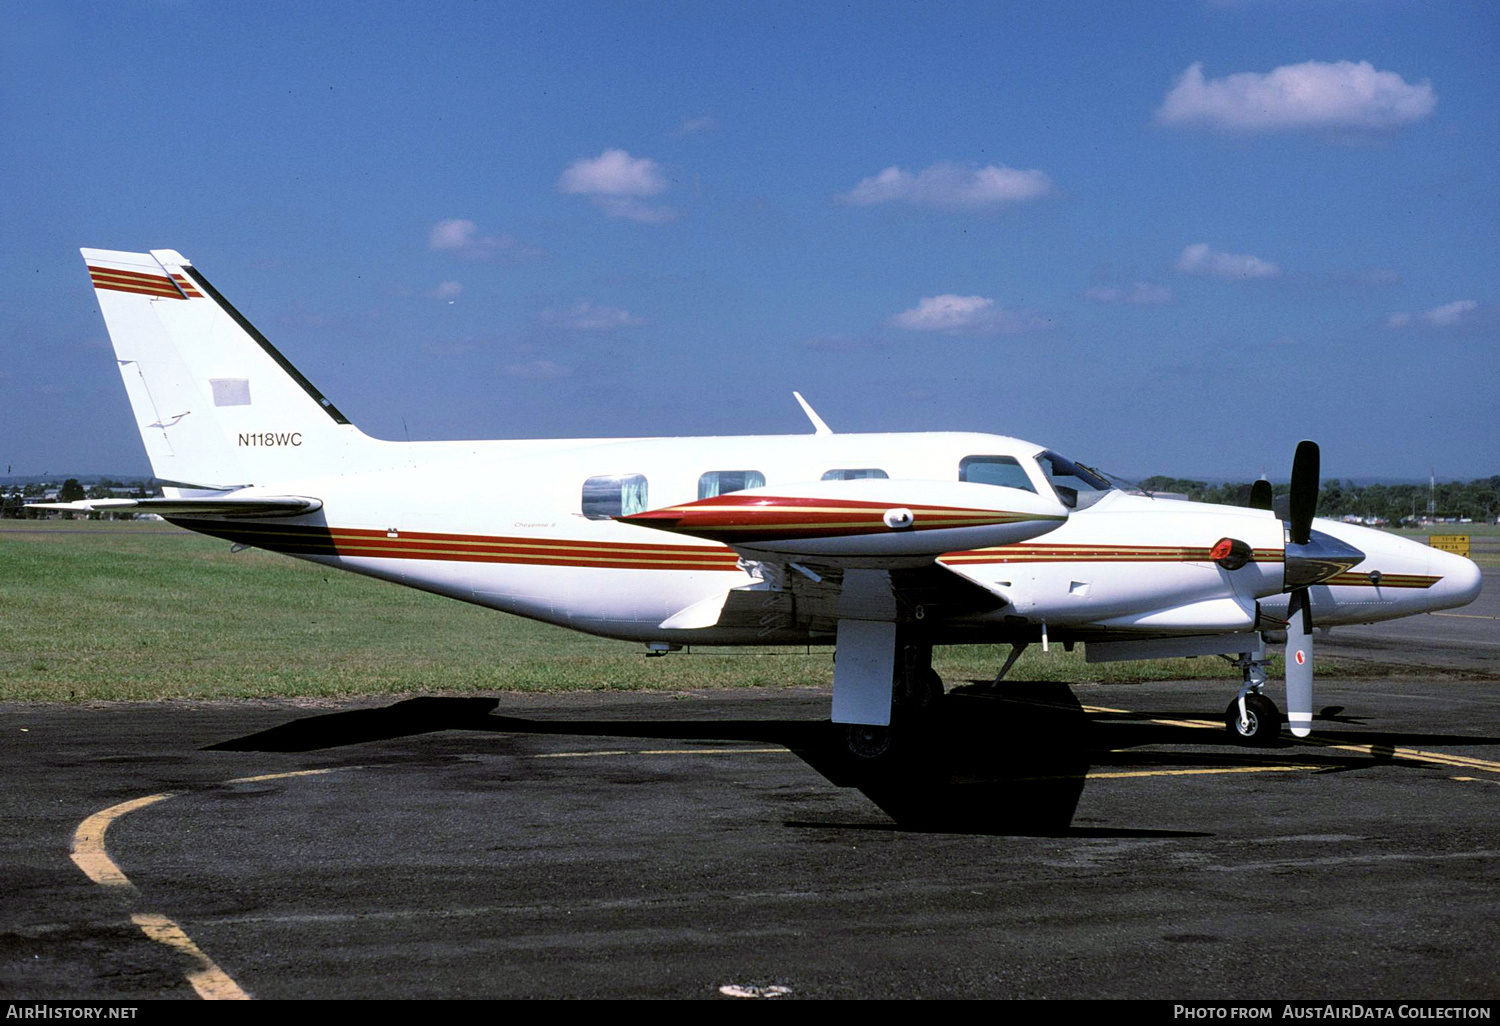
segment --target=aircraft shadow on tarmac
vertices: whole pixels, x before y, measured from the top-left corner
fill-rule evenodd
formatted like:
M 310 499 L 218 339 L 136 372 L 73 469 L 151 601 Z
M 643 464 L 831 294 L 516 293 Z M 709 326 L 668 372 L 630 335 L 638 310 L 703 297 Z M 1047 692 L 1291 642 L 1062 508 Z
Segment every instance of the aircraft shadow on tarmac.
M 1185 832 L 1073 827 L 1071 823 L 1089 772 L 1253 767 L 1259 764 L 1300 765 L 1326 773 L 1371 767 L 1371 754 L 1342 752 L 1284 741 L 1278 749 L 1245 749 L 1232 744 L 1225 733 L 1174 721 L 1203 720 L 1203 711 L 1085 712 L 1066 683 L 1018 682 L 996 686 L 978 684 L 951 689 L 936 709 L 914 724 L 898 724 L 891 746 L 879 759 L 856 756 L 845 742 L 845 728 L 827 721 L 765 720 L 538 719 L 496 715 L 499 699 L 422 697 L 384 707 L 311 716 L 206 748 L 219 751 L 302 752 L 386 740 L 448 730 L 665 739 L 750 741 L 784 746 L 836 786 L 858 788 L 904 830 L 1038 836 L 1203 836 Z M 1500 744 L 1500 738 L 1342 730 L 1337 736 L 1338 744 L 1373 746 L 1376 757 L 1406 745 Z M 795 823 L 791 826 L 890 829 L 876 824 Z M 1354 722 L 1332 706 L 1319 719 L 1342 724 Z M 1159 746 L 1193 746 L 1193 751 L 1160 751 Z

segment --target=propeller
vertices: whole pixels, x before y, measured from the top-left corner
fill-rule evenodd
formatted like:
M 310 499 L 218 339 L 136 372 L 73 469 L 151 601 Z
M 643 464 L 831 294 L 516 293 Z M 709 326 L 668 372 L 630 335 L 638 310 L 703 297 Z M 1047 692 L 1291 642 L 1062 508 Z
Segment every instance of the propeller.
M 1306 737 L 1311 733 L 1313 692 L 1313 650 L 1311 606 L 1307 590 L 1303 588 L 1292 592 L 1289 604 L 1285 649 L 1285 676 L 1288 726 L 1296 737 Z
M 1320 450 L 1316 443 L 1309 440 L 1303 440 L 1298 444 L 1294 457 L 1290 487 L 1289 508 L 1290 538 L 1295 545 L 1307 545 L 1310 540 L 1312 521 L 1315 515 L 1319 488 Z
M 1272 487 L 1269 481 L 1263 478 L 1252 483 L 1248 505 L 1251 508 L 1269 511 L 1273 509 L 1273 496 Z
M 1319 492 L 1320 452 L 1316 443 L 1306 440 L 1299 442 L 1294 455 L 1288 507 L 1288 540 L 1285 549 L 1283 590 L 1290 593 L 1285 649 L 1285 675 L 1288 725 L 1295 736 L 1304 737 L 1311 733 L 1313 690 L 1313 621 L 1310 588 L 1355 566 L 1366 557 L 1362 551 L 1325 533 L 1312 530 Z
M 1295 737 L 1306 737 L 1311 733 L 1312 715 L 1313 647 L 1311 602 L 1306 586 L 1292 590 L 1288 607 L 1288 624 L 1285 647 L 1285 675 L 1288 726 Z M 1304 440 L 1298 443 L 1294 456 L 1290 488 L 1287 557 L 1289 565 L 1293 546 L 1306 547 L 1311 540 L 1311 524 L 1316 512 L 1320 467 L 1320 449 L 1313 441 Z

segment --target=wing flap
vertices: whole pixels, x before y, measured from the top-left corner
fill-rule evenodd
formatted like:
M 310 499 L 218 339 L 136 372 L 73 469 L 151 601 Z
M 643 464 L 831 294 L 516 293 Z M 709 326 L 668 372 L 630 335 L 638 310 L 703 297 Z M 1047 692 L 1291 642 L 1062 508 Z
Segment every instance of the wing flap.
M 765 630 L 797 626 L 830 633 L 837 629 L 838 619 L 849 614 L 849 600 L 845 597 L 850 575 L 878 573 L 888 580 L 889 593 L 895 604 L 883 612 L 865 611 L 862 615 L 876 620 L 932 617 L 934 623 L 990 611 L 1006 604 L 1004 597 L 974 583 L 952 569 L 939 564 L 891 571 L 860 571 L 821 565 L 816 573 L 789 563 L 766 562 L 754 564 L 762 580 L 713 594 L 678 611 L 659 625 L 663 629 L 743 628 Z

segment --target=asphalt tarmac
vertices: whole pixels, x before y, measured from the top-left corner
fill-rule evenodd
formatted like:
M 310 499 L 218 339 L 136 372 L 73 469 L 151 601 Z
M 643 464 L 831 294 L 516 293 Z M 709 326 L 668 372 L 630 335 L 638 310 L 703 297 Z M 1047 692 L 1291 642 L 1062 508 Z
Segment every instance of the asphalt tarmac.
M 1500 995 L 1500 674 L 1493 659 L 1500 589 L 1492 571 L 1469 618 L 1427 616 L 1383 629 L 1419 641 L 1363 650 L 1355 629 L 1328 641 L 1392 666 L 1378 679 L 1319 679 L 1313 742 L 1250 750 L 1231 745 L 1218 722 L 1233 690 L 1225 681 L 1096 686 L 1029 684 L 954 687 L 930 733 L 910 740 L 891 770 L 874 770 L 846 753 L 827 719 L 827 694 L 800 691 L 429 699 L 351 707 L 258 703 L 0 707 L 3 899 L 0 903 L 0 995 L 7 999 L 711 997 L 853 998 L 1492 999 Z

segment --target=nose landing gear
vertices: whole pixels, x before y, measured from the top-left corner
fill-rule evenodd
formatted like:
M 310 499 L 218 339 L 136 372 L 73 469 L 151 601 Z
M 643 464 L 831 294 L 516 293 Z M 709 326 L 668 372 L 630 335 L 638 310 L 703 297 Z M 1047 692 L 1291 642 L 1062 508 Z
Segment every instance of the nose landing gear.
M 1243 670 L 1244 682 L 1238 694 L 1225 710 L 1224 721 L 1229 735 L 1236 743 L 1247 746 L 1266 747 L 1278 743 L 1283 717 L 1274 702 L 1262 693 L 1266 681 L 1265 662 L 1254 653 L 1244 653 L 1235 664 Z
M 1279 738 L 1282 715 L 1272 700 L 1260 693 L 1249 693 L 1232 701 L 1226 709 L 1224 722 L 1231 737 L 1239 744 L 1256 747 L 1264 747 L 1276 744 Z

